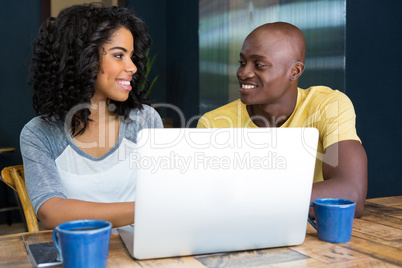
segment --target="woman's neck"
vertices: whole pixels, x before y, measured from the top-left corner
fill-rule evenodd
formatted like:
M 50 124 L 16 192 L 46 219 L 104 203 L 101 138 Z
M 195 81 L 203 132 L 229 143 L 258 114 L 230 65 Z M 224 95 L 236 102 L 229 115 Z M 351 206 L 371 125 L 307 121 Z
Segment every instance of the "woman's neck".
M 106 153 L 116 144 L 119 134 L 120 122 L 118 114 L 111 112 L 106 102 L 99 102 L 97 103 L 92 103 L 90 110 L 91 114 L 90 114 L 88 122 L 84 132 L 80 135 L 73 138 L 73 140 L 80 149 L 86 153 L 94 157 L 100 157 Z

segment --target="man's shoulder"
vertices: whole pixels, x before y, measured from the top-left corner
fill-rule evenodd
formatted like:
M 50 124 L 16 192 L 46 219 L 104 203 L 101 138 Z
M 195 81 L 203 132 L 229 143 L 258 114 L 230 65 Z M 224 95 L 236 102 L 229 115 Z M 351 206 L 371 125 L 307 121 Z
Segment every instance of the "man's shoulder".
M 243 103 L 238 99 L 220 107 L 206 113 L 202 116 L 198 122 L 197 127 L 208 128 L 212 127 L 217 128 L 221 128 L 232 127 L 236 126 L 240 122 L 241 124 L 242 112 L 245 108 Z
M 331 89 L 330 87 L 324 86 L 313 86 L 306 89 L 300 89 L 299 87 L 299 92 L 303 95 L 303 99 L 308 101 L 312 104 L 329 103 L 336 101 L 347 102 L 351 102 L 349 98 L 348 98 L 346 94 L 338 90 Z
M 204 114 L 204 116 L 211 116 L 222 115 L 233 114 L 233 113 L 238 111 L 241 106 L 243 105 L 239 99 L 236 100 L 231 102 L 227 104 L 210 111 Z

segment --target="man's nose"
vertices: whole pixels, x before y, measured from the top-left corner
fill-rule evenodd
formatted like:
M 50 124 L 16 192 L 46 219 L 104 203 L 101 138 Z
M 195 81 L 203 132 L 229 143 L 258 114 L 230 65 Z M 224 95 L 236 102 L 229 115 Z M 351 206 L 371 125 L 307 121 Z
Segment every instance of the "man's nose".
M 245 67 L 240 67 L 238 70 L 237 74 L 238 78 L 242 79 L 246 79 L 254 77 L 254 72 L 249 68 L 246 67 L 248 66 L 243 66 Z

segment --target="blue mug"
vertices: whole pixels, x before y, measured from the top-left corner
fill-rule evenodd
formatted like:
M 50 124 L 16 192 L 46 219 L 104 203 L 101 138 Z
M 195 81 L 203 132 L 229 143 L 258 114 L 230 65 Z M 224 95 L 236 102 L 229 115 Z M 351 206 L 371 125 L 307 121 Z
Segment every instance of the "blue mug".
M 308 216 L 308 220 L 313 227 L 317 230 L 318 238 L 323 241 L 334 243 L 344 243 L 349 242 L 351 237 L 356 203 L 350 200 L 335 198 L 315 199 L 311 205 L 314 210 L 316 223 Z
M 112 224 L 110 222 L 101 220 L 77 220 L 63 223 L 56 227 L 53 232 L 53 241 L 61 257 L 63 263 L 63 267 L 67 268 L 74 267 L 92 267 L 97 268 L 102 267 L 106 267 L 111 233 Z

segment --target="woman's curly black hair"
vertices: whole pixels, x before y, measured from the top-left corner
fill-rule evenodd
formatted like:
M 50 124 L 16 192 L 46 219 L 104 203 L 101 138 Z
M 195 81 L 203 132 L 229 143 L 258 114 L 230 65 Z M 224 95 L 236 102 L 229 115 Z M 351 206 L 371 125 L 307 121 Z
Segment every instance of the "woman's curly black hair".
M 133 76 L 131 83 L 132 88 L 126 101 L 120 102 L 109 100 L 116 108 L 115 112 L 126 119 L 133 108 L 142 109 L 142 104 L 150 104 L 145 94 L 146 88 L 142 89 L 138 88 L 144 77 L 146 66 L 146 52 L 151 44 L 151 39 L 148 34 L 146 25 L 134 12 L 126 8 L 107 7 L 91 4 L 73 6 L 62 10 L 57 18 L 50 18 L 41 26 L 38 39 L 33 43 L 33 56 L 31 62 L 29 81 L 34 90 L 33 103 L 36 113 L 48 121 L 57 120 L 65 120 L 68 113 L 79 104 L 85 104 L 90 102 L 95 93 L 94 87 L 100 67 L 100 52 L 103 45 L 109 41 L 116 30 L 123 26 L 131 32 L 135 41 L 132 59 L 137 68 L 137 72 Z M 85 131 L 89 120 L 90 111 L 86 108 L 80 110 L 74 114 L 71 120 L 71 132 L 73 136 L 81 134 Z

